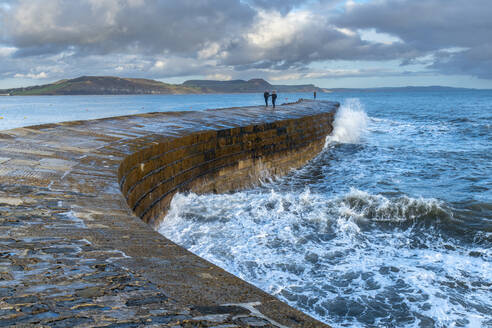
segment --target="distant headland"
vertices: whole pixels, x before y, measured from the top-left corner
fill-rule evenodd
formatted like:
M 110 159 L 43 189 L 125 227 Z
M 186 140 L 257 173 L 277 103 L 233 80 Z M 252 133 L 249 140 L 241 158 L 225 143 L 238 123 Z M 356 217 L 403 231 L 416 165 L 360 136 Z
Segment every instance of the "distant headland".
M 292 92 L 323 92 L 324 90 L 311 84 L 303 85 L 273 85 L 262 79 L 220 81 L 206 80 L 193 80 L 187 81 L 182 84 L 170 84 L 150 79 L 132 78 L 125 78 L 106 76 L 84 76 L 73 79 L 68 79 L 62 80 L 49 84 L 19 88 L 0 90 L 0 95 L 11 96 L 44 95 L 127 95 L 150 94 L 196 94 L 231 93 L 261 93 L 265 90 L 276 90 L 281 93 Z
M 261 78 L 246 80 L 231 80 L 227 81 L 207 80 L 190 80 L 180 84 L 171 84 L 149 79 L 137 78 L 124 78 L 109 76 L 83 76 L 72 79 L 65 79 L 49 84 L 0 90 L 0 96 L 76 95 L 132 95 L 155 94 L 219 94 L 242 93 L 262 93 L 266 90 L 275 90 L 280 93 L 307 92 L 367 92 L 430 92 L 477 90 L 473 89 L 438 86 L 417 86 L 395 87 L 361 88 L 320 88 L 313 84 L 293 85 L 274 85 Z

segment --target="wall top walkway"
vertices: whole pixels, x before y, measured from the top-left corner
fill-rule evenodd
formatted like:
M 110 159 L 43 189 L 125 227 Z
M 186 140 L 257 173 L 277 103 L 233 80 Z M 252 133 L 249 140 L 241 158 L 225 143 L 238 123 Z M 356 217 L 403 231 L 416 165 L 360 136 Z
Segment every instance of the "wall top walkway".
M 337 103 L 303 101 L 273 109 L 262 107 L 233 108 L 192 112 L 153 113 L 93 120 L 50 124 L 0 131 L 0 326 L 16 325 L 137 327 L 142 326 L 215 326 L 230 324 L 222 327 L 251 326 L 277 326 L 320 327 L 324 325 L 316 321 L 178 246 L 153 230 L 130 211 L 120 191 L 117 179 L 118 166 L 125 157 L 150 144 L 205 130 L 215 130 L 307 116 L 333 111 Z

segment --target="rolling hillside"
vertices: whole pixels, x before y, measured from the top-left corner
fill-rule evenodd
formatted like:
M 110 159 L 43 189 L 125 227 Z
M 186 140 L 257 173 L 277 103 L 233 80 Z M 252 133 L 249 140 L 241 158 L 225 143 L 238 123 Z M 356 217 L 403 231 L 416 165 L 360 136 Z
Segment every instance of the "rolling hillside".
M 196 80 L 187 81 L 182 84 L 169 84 L 158 81 L 148 79 L 90 76 L 84 76 L 79 78 L 62 80 L 50 84 L 20 88 L 0 90 L 0 94 L 16 96 L 37 95 L 119 95 L 142 94 L 193 94 L 216 93 L 262 93 L 266 90 L 276 90 L 280 93 L 285 92 L 304 92 L 321 91 L 323 90 L 312 85 L 273 85 L 262 79 L 224 81 Z

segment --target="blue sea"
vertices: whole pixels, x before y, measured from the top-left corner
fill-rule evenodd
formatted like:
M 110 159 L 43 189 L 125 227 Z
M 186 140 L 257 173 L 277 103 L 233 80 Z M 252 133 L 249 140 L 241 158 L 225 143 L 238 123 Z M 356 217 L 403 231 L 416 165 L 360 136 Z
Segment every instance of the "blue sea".
M 446 91 L 442 92 L 375 92 L 318 94 L 319 99 L 339 101 L 341 106 L 336 116 L 333 134 L 327 138 L 324 150 L 305 166 L 282 178 L 268 177 L 255 188 L 232 194 L 213 195 L 179 194 L 174 197 L 170 211 L 159 229 L 163 235 L 297 308 L 335 327 L 492 327 L 492 91 Z M 25 97 L 0 97 L 0 130 L 24 125 L 157 111 L 188 110 L 262 104 L 262 95 L 236 94 L 231 95 Z M 281 102 L 313 97 L 312 94 L 287 94 L 280 97 Z
M 16 96 L 12 97 L 0 96 L 0 130 L 8 129 L 26 126 L 67 121 L 94 119 L 109 117 L 154 112 L 190 111 L 219 108 L 250 106 L 264 104 L 263 95 L 253 94 L 223 94 L 221 95 L 127 95 L 117 96 L 113 95 L 103 96 Z M 303 97 L 312 97 L 312 94 L 300 93 L 291 93 L 279 96 L 277 103 L 293 102 Z

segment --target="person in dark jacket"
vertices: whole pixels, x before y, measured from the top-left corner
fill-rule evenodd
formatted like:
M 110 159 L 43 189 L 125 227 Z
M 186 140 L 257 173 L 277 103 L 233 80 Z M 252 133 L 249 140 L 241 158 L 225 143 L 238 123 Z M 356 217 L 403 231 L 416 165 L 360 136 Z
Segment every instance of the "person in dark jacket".
M 272 99 L 272 103 L 274 109 L 275 107 L 275 103 L 277 98 L 277 94 L 275 90 L 273 91 L 272 92 L 272 96 L 271 94 Z
M 265 90 L 264 94 L 265 104 L 267 108 L 268 106 L 268 99 L 270 96 L 269 91 L 267 90 Z
M 316 99 L 317 93 L 318 92 L 314 91 L 314 99 Z

